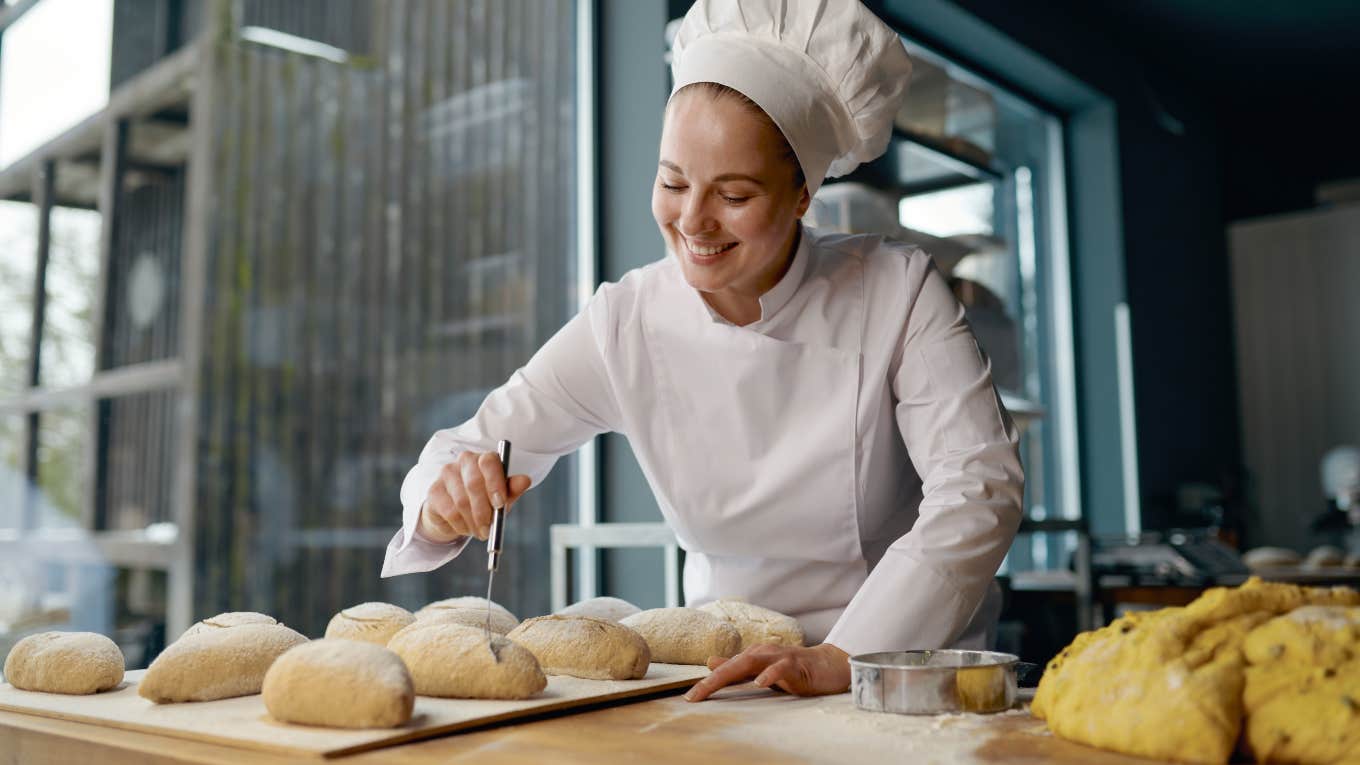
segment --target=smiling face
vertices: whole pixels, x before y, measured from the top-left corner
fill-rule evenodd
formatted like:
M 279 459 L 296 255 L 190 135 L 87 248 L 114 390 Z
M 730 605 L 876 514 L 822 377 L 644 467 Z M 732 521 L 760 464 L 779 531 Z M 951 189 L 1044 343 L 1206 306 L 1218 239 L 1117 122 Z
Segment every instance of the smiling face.
M 777 283 L 789 265 L 798 229 L 796 224 L 811 201 L 783 138 L 770 119 L 736 94 L 716 94 L 710 89 L 689 87 L 676 94 L 668 106 L 660 145 L 660 160 L 652 197 L 652 211 L 670 252 L 677 258 L 686 282 L 701 293 L 713 308 L 734 323 L 744 324 L 759 318 L 759 296 Z

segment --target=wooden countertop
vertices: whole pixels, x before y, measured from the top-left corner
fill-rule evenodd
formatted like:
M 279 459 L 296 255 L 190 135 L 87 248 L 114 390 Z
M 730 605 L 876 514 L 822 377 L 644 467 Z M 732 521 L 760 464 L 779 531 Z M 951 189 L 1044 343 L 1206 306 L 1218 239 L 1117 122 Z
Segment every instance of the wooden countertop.
M 592 765 L 620 761 L 638 761 L 653 765 L 700 762 L 709 765 L 791 762 L 831 763 L 897 761 L 920 763 L 1086 763 L 1090 765 L 1147 765 L 1148 760 L 1099 751 L 1052 737 L 1042 723 L 1019 709 L 1000 715 L 951 715 L 916 717 L 866 713 L 854 708 L 848 695 L 801 699 L 747 685 L 726 689 L 708 701 L 695 704 L 671 696 L 533 720 L 337 758 L 342 765 L 457 763 L 578 763 Z M 323 761 L 319 759 L 298 759 L 148 734 L 0 711 L 0 762 L 44 765 L 73 762 L 118 765 L 125 763 L 224 765 L 247 761 L 252 765 Z

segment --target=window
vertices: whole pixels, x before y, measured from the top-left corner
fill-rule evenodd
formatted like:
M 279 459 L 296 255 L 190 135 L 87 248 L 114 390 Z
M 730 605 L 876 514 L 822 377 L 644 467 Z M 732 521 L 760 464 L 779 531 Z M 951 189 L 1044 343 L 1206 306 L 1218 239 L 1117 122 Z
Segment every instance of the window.
M 885 156 L 819 191 L 814 217 L 817 224 L 845 230 L 882 233 L 917 244 L 932 255 L 964 306 L 977 339 L 991 361 L 993 379 L 1022 432 L 1021 449 L 1027 475 L 1025 508 L 1032 521 L 1079 518 L 1072 342 L 1067 264 L 1061 132 L 1058 118 L 908 40 L 914 66 L 909 96 L 895 123 L 893 139 Z M 1070 534 L 1032 534 L 1019 537 L 1002 571 L 1063 568 L 1076 539 Z
M 484 559 L 475 551 L 434 573 L 380 580 L 385 545 L 401 523 L 400 482 L 433 431 L 460 423 L 577 310 L 576 11 L 574 2 L 386 3 L 357 0 L 279 3 L 233 3 L 231 20 L 193 10 L 152 25 L 113 15 L 111 48 L 91 48 L 107 88 L 110 58 L 119 94 L 79 125 L 42 132 L 19 163 L 0 159 L 0 245 L 0 291 L 0 493 L 33 498 L 37 514 L 0 514 L 0 581 L 24 583 L 13 613 L 0 612 L 0 640 L 10 624 L 59 624 L 64 609 L 43 607 L 59 593 L 103 593 L 97 619 L 79 627 L 116 635 L 134 666 L 192 621 L 225 610 L 264 610 L 309 635 L 320 635 L 334 612 L 361 601 L 384 600 L 415 608 L 433 599 L 484 591 Z M 575 518 L 576 478 L 569 458 L 518 507 L 505 544 L 517 563 L 497 576 L 497 599 L 522 614 L 548 611 L 548 524 Z M 45 42 L 77 32 L 72 23 L 42 20 L 72 0 L 41 0 L 4 33 L 3 115 L 23 114 L 14 79 L 24 31 Z M 43 166 L 54 172 L 48 255 L 40 275 L 33 172 Z M 33 284 L 46 283 L 38 385 L 28 379 Z M 221 50 L 203 46 L 198 33 L 232 40 Z M 165 39 L 145 40 L 148 27 L 166 31 Z

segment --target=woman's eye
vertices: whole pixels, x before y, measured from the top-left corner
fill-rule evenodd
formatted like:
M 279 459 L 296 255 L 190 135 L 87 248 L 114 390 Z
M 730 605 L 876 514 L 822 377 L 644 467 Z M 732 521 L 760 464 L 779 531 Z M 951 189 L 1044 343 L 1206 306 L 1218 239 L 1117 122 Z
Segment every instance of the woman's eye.
M 724 201 L 729 204 L 739 204 L 743 203 L 749 199 L 749 197 L 741 197 L 725 195 L 721 195 Z
M 661 184 L 662 188 L 670 192 L 678 192 L 684 190 L 684 186 L 677 185 L 673 185 L 662 182 Z

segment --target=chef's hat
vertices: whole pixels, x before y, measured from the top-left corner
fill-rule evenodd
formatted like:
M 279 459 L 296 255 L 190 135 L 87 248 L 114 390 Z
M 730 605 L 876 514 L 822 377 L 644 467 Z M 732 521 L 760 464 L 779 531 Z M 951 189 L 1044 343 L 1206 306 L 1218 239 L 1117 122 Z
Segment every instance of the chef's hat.
M 715 82 L 740 92 L 767 113 L 792 146 L 804 173 L 810 193 L 815 193 L 825 177 L 837 177 L 880 155 L 888 145 L 894 117 L 907 90 L 912 65 L 898 35 L 857 0 L 696 0 L 681 24 L 672 47 L 673 92 L 695 82 Z

